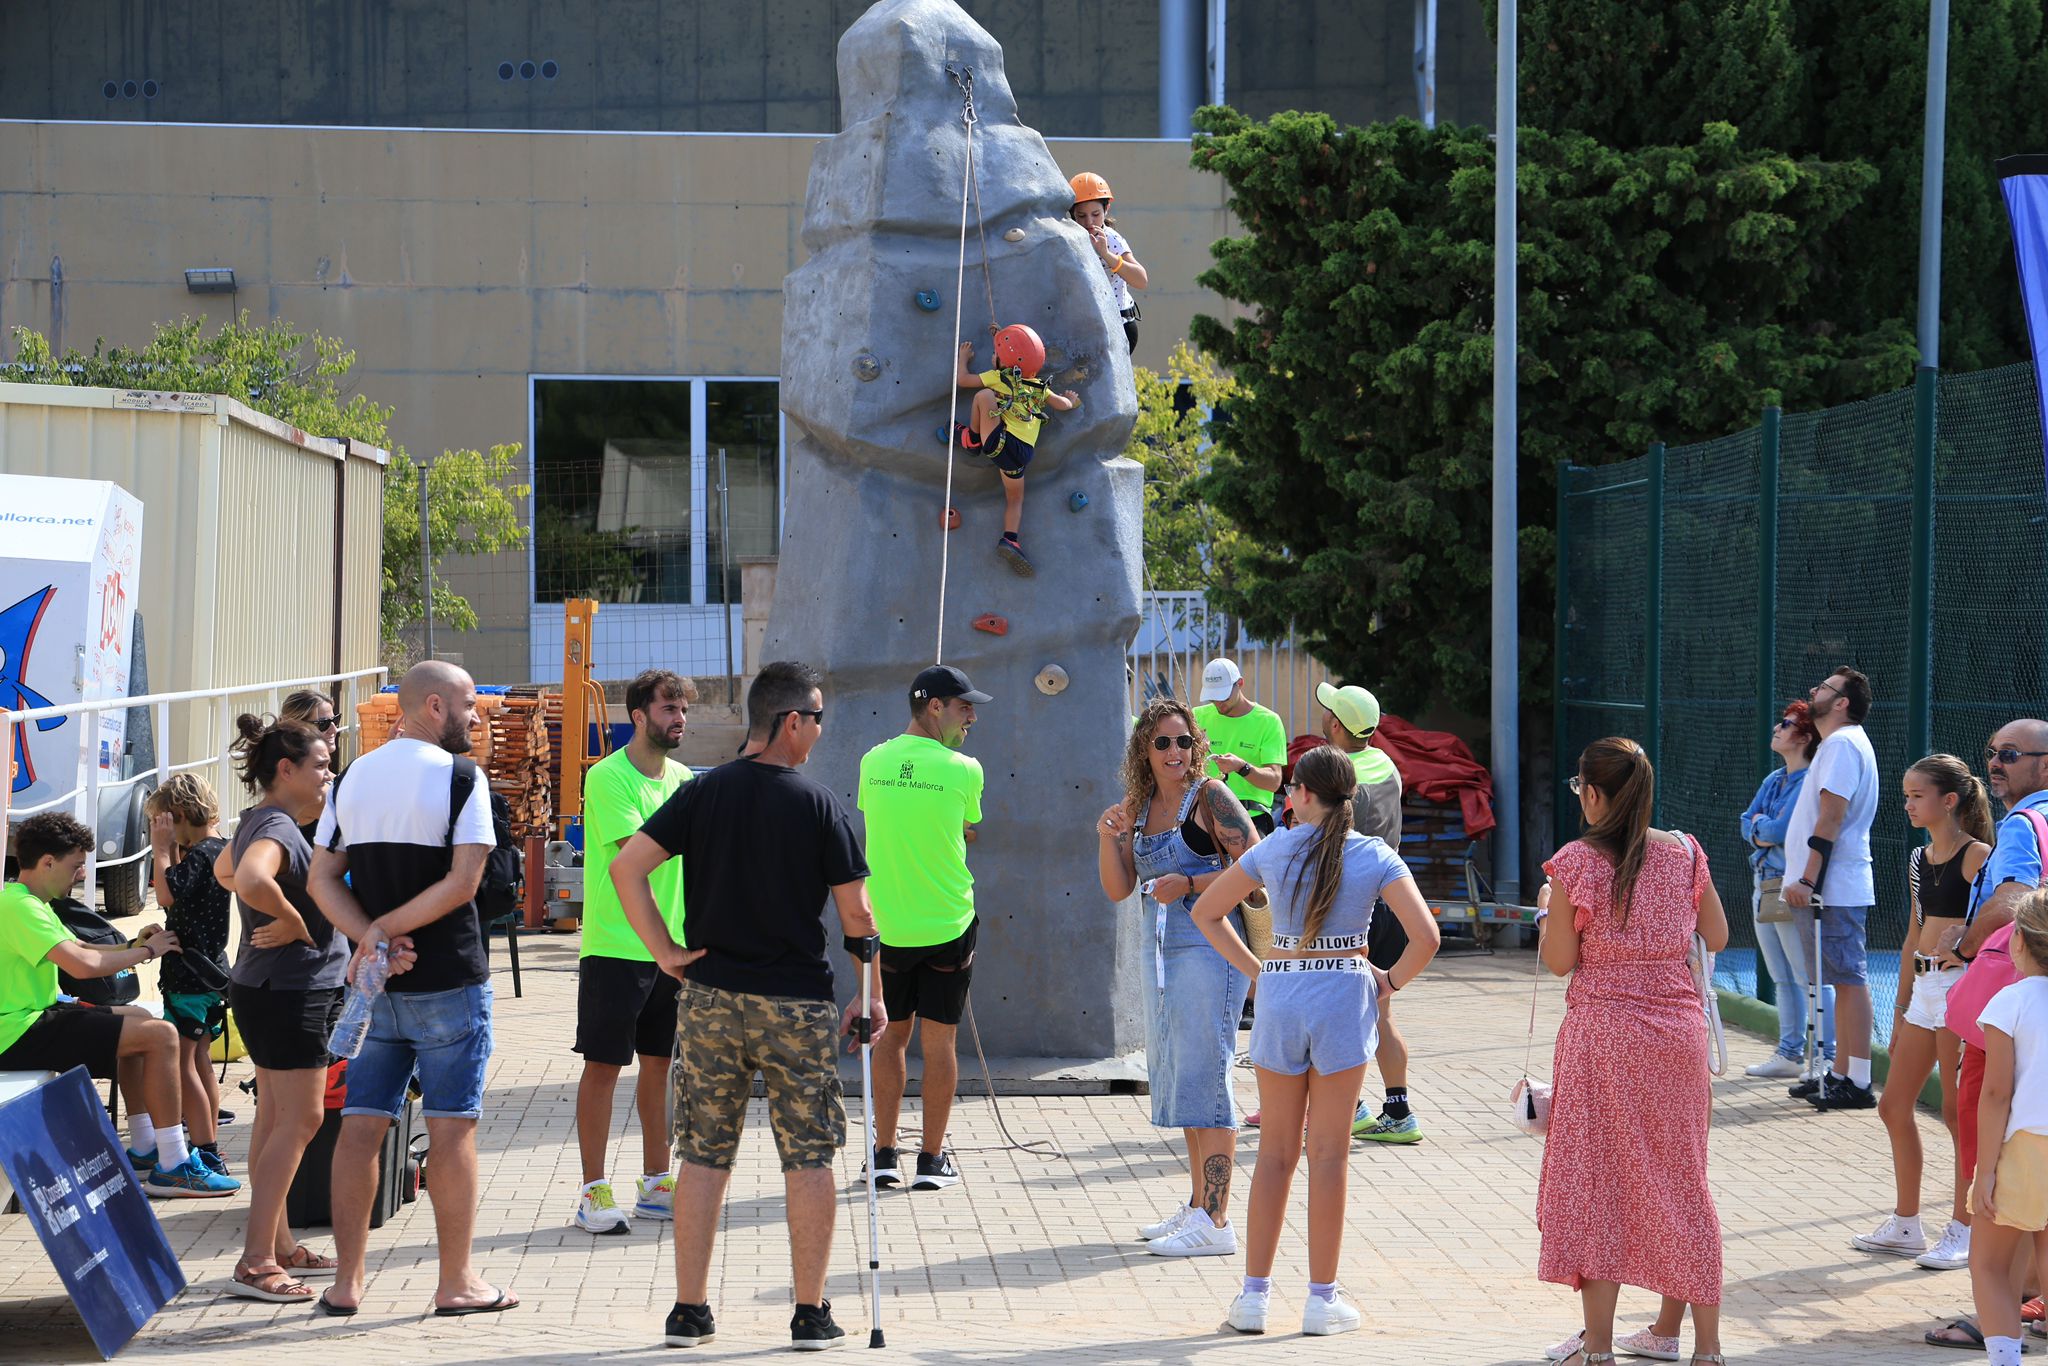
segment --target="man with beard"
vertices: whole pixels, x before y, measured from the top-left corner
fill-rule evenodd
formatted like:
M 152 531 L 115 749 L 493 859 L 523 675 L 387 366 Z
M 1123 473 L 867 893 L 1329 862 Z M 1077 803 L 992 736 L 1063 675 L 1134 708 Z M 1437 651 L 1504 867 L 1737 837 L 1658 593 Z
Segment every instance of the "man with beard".
M 614 1091 L 622 1069 L 638 1055 L 636 1102 L 642 1128 L 643 1161 L 632 1212 L 651 1219 L 672 1220 L 674 1183 L 670 1168 L 667 1084 L 676 1026 L 679 979 L 662 972 L 626 918 L 609 873 L 614 855 L 691 775 L 689 768 L 669 757 L 683 739 L 689 705 L 697 696 L 694 684 L 672 672 L 649 669 L 631 681 L 624 698 L 635 733 L 629 743 L 592 767 L 584 778 L 584 900 L 575 1049 L 584 1059 L 577 1095 L 577 1125 L 583 1181 L 574 1223 L 592 1234 L 623 1234 L 629 1230 L 629 1214 L 617 1205 L 606 1168 Z M 684 943 L 683 865 L 671 859 L 649 877 L 655 902 L 676 943 Z
M 960 1175 L 943 1143 L 957 1084 L 956 1037 L 971 979 L 978 925 L 966 846 L 981 815 L 984 774 L 979 762 L 961 753 L 979 706 L 991 702 L 957 667 L 937 665 L 918 673 L 909 692 L 910 719 L 905 732 L 867 751 L 860 764 L 858 805 L 867 820 L 868 891 L 881 939 L 881 984 L 890 1024 L 873 1049 L 876 1185 L 893 1187 L 903 1181 L 897 1145 L 897 1126 L 906 1080 L 906 1053 L 914 1026 L 922 1029 L 922 1134 L 911 1189 L 937 1190 L 959 1183 Z
M 367 1241 L 383 1143 L 390 1123 L 403 1112 L 409 1083 L 417 1077 L 433 1156 L 431 1190 L 439 1268 L 434 1313 L 445 1317 L 515 1308 L 518 1298 L 479 1277 L 471 1261 L 478 1192 L 476 1133 L 492 1040 L 492 995 L 484 938 L 475 898 L 495 838 L 484 775 L 466 755 L 477 716 L 475 684 L 467 672 L 443 661 L 423 661 L 405 672 L 398 693 L 404 736 L 361 756 L 337 783 L 319 825 L 309 887 L 321 912 L 357 947 L 348 974 L 357 983 L 379 947 L 411 947 L 417 960 L 374 997 L 367 1039 L 348 1067 L 346 1097 L 333 1157 L 331 1201 L 338 1264 L 335 1281 L 316 1307 L 320 1314 L 356 1315 L 364 1292 Z

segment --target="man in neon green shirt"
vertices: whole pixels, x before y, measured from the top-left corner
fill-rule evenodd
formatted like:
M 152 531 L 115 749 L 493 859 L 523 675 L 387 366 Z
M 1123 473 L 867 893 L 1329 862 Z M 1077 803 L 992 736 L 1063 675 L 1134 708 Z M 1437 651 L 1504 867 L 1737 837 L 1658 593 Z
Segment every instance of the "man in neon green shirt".
M 868 891 L 882 942 L 880 969 L 888 1026 L 873 1048 L 876 1185 L 895 1186 L 902 1181 L 896 1137 L 913 1025 L 922 1020 L 922 1132 L 912 1189 L 941 1189 L 961 1180 L 944 1142 L 957 1082 L 956 1033 L 969 990 L 978 923 L 965 850 L 982 815 L 983 770 L 978 761 L 959 753 L 976 718 L 976 706 L 992 701 L 955 668 L 936 665 L 919 673 L 909 690 L 910 721 L 904 733 L 869 750 L 861 759 L 858 804 L 867 822 Z
M 51 906 L 81 882 L 86 857 L 96 838 L 90 829 L 67 813 L 47 812 L 26 819 L 13 829 L 19 879 L 0 888 L 0 1070 L 60 1072 L 83 1065 L 93 1077 L 116 1078 L 129 1105 L 133 1147 L 128 1156 L 149 1198 L 221 1198 L 240 1190 L 240 1181 L 213 1171 L 190 1146 L 182 1119 L 179 1040 L 175 1027 L 129 1007 L 117 1008 L 60 1000 L 59 971 L 79 980 L 111 977 L 180 948 L 176 935 L 154 924 L 144 927 L 137 947 L 106 949 L 79 942 Z
M 1262 837 L 1273 834 L 1272 802 L 1281 782 L 1287 743 L 1284 724 L 1277 713 L 1252 701 L 1246 693 L 1241 672 L 1233 660 L 1219 656 L 1205 666 L 1200 694 L 1201 704 L 1193 712 L 1196 725 L 1210 738 L 1209 776 L 1219 777 L 1240 800 Z
M 1316 696 L 1324 711 L 1322 734 L 1330 745 L 1351 756 L 1360 782 L 1353 798 L 1354 828 L 1361 834 L 1379 838 L 1400 851 L 1402 779 L 1390 755 L 1370 743 L 1380 723 L 1381 711 L 1375 695 L 1359 685 L 1336 687 L 1326 682 L 1317 686 Z M 1354 1119 L 1353 1136 L 1375 1142 L 1405 1144 L 1420 1142 L 1423 1136 L 1410 1104 L 1407 1081 L 1408 1049 L 1391 1013 L 1391 1000 L 1381 1005 L 1379 1040 L 1375 1060 L 1385 1084 L 1385 1100 L 1379 1115 L 1368 1118 L 1369 1101 L 1362 1101 Z M 1408 936 L 1385 906 L 1377 906 L 1369 924 L 1368 957 L 1376 966 L 1396 962 L 1407 947 Z
M 643 1173 L 637 1184 L 634 1212 L 653 1219 L 673 1219 L 674 1180 L 670 1168 L 667 1086 L 676 1026 L 679 980 L 664 973 L 625 916 L 609 872 L 614 855 L 691 775 L 689 768 L 669 757 L 684 737 L 689 705 L 697 696 L 693 683 L 671 672 L 649 669 L 627 685 L 626 705 L 635 730 L 627 745 L 593 766 L 584 778 L 584 896 L 575 1051 L 585 1059 L 577 1095 L 577 1124 L 583 1181 L 574 1223 L 593 1234 L 623 1234 L 629 1230 L 629 1216 L 617 1205 L 607 1173 L 613 1094 L 623 1068 L 638 1055 L 636 1104 L 642 1127 Z M 674 939 L 681 944 L 684 932 L 683 864 L 673 858 L 650 876 L 651 890 Z

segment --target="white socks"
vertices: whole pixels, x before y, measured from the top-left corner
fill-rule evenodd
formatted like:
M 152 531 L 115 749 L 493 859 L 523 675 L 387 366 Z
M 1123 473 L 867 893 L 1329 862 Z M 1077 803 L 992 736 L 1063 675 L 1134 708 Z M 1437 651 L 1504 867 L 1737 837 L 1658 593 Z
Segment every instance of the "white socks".
M 132 1152 L 147 1154 L 157 1146 L 157 1131 L 152 1119 L 146 1112 L 132 1110 L 129 1119 Z
M 1218 1227 L 1204 1209 L 1191 1206 L 1188 1218 L 1188 1224 L 1194 1224 L 1199 1221 L 1200 1226 L 1214 1229 Z
M 1271 1277 L 1257 1277 L 1246 1275 L 1242 1282 L 1242 1289 L 1245 1293 L 1264 1294 L 1270 1294 L 1272 1283 Z
M 1921 1215 L 1915 1214 L 1910 1216 L 1894 1216 L 1900 1233 L 1906 1237 L 1924 1239 L 1925 1235 Z
M 1985 1347 L 1988 1366 L 2022 1366 L 2022 1342 L 2020 1338 L 1991 1336 L 1986 1338 Z
M 1335 1283 L 1317 1283 L 1311 1282 L 1308 1287 L 1310 1295 L 1327 1303 L 1334 1303 L 1337 1295 L 1337 1288 Z
M 159 1168 L 168 1171 L 184 1165 L 190 1156 L 185 1125 L 181 1123 L 166 1129 L 160 1128 L 155 1131 L 154 1139 L 157 1150 L 157 1164 Z
M 1848 1061 L 1848 1079 L 1857 1086 L 1868 1089 L 1872 1082 L 1872 1065 L 1869 1057 L 1859 1058 L 1851 1056 Z

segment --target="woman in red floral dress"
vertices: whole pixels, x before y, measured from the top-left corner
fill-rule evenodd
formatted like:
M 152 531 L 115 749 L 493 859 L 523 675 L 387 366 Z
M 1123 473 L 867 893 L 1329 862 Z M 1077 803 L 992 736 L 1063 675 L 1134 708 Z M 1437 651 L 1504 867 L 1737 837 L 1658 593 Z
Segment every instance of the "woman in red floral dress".
M 1538 1195 L 1539 1277 L 1581 1292 L 1586 1326 L 1567 1366 L 1612 1362 L 1614 1317 L 1620 1285 L 1631 1285 L 1691 1304 L 1695 1328 L 1694 1363 L 1722 1363 L 1718 1333 L 1723 1268 L 1720 1230 L 1707 1179 L 1710 1084 L 1706 1024 L 1686 956 L 1696 929 L 1712 951 L 1725 947 L 1729 928 L 1703 853 L 1691 837 L 1650 829 L 1654 778 L 1649 759 L 1633 740 L 1609 737 L 1587 747 L 1573 782 L 1588 830 L 1546 863 L 1552 894 L 1539 952 L 1553 974 L 1573 974 L 1554 1058 L 1554 1097 Z

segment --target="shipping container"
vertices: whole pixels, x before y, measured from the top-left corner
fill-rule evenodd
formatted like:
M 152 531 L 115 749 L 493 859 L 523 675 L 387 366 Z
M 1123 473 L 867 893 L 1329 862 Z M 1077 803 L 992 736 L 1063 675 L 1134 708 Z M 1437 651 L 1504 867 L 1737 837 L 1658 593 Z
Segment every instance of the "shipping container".
M 361 443 L 316 438 L 226 396 L 0 382 L 0 473 L 109 481 L 135 496 L 146 510 L 137 607 L 143 620 L 148 686 L 152 692 L 183 692 L 345 672 L 379 663 L 383 477 L 389 454 Z M 232 717 L 194 703 L 172 710 L 172 753 L 182 755 L 215 749 Z

